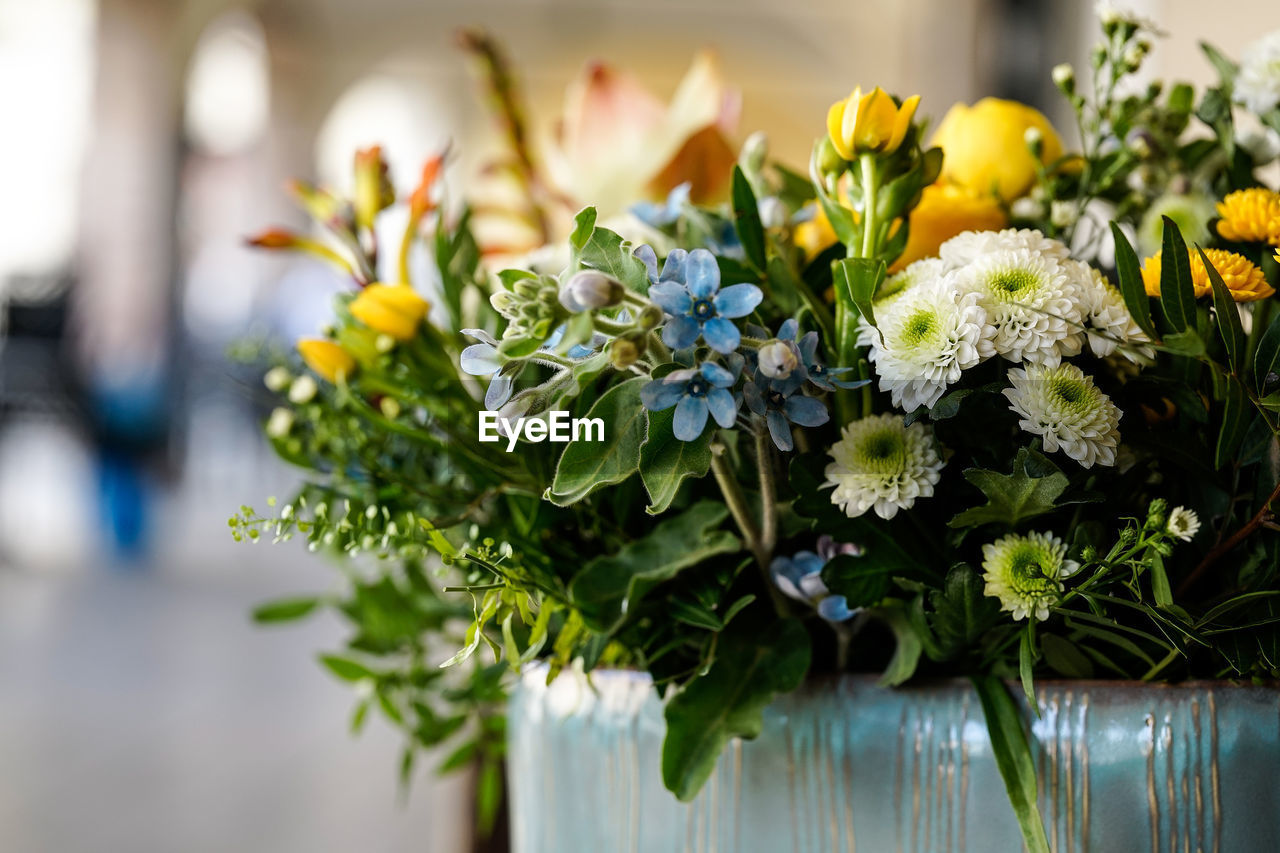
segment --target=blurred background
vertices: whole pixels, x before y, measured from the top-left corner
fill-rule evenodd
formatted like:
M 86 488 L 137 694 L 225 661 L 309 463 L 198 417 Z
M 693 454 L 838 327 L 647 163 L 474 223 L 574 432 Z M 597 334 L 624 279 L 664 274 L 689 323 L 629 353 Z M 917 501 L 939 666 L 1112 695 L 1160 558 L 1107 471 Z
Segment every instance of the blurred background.
M 291 175 L 346 189 L 355 148 L 381 142 L 405 192 L 425 158 L 452 143 L 451 186 L 465 186 L 497 135 L 472 71 L 454 44 L 459 26 L 481 26 L 502 42 L 518 70 L 536 133 L 549 134 L 570 82 L 591 59 L 624 68 L 665 101 L 700 47 L 717 49 L 726 79 L 742 93 L 741 134 L 765 128 L 776 155 L 802 169 L 829 104 L 858 84 L 923 95 L 921 111 L 937 118 L 954 102 L 994 94 L 1027 101 L 1068 127 L 1048 76 L 1053 64 L 1069 59 L 1082 68 L 1095 31 L 1090 3 L 993 0 L 184 0 L 0 0 L 0 573 L 0 851 L 460 851 L 472 849 L 467 781 L 434 781 L 423 767 L 407 800 L 396 796 L 397 735 L 374 723 L 357 742 L 346 735 L 350 693 L 314 666 L 315 651 L 336 645 L 342 626 L 322 619 L 277 630 L 255 629 L 247 617 L 252 604 L 284 593 L 322 590 L 336 581 L 333 569 L 295 547 L 233 545 L 225 521 L 241 504 L 288 492 L 297 475 L 275 462 L 258 430 L 269 404 L 256 371 L 227 361 L 227 348 L 247 335 L 289 341 L 322 325 L 341 281 L 316 263 L 252 253 L 242 238 L 269 225 L 303 226 L 281 189 Z M 1213 79 L 1194 42 L 1214 40 L 1230 54 L 1277 23 L 1272 1 L 1145 0 L 1127 5 L 1167 29 L 1148 72 L 1203 83 Z

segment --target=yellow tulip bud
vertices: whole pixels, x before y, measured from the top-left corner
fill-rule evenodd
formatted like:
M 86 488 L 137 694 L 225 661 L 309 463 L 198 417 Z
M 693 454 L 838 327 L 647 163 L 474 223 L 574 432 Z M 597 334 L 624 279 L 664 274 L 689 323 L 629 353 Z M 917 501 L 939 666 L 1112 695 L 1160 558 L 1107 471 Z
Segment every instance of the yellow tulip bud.
M 859 154 L 893 152 L 900 146 L 909 128 L 920 99 L 918 95 L 907 98 L 900 107 L 889 94 L 878 87 L 865 95 L 857 87 L 849 97 L 832 105 L 829 111 L 827 124 L 830 139 L 837 152 L 846 160 L 854 160 Z
M 942 243 L 965 231 L 999 230 L 1007 225 L 1007 218 L 998 201 L 989 196 L 981 195 L 952 184 L 934 184 L 924 189 L 919 202 L 909 215 L 909 231 L 906 245 L 901 255 L 891 268 L 892 273 L 919 259 L 936 256 Z
M 387 164 L 383 156 L 381 146 L 375 146 L 357 151 L 355 158 L 355 183 L 354 202 L 356 225 L 365 228 L 371 228 L 378 213 L 395 203 L 395 193 L 390 181 Z
M 423 299 L 408 285 L 393 285 L 374 283 L 364 288 L 349 305 L 350 312 L 365 325 L 374 330 L 400 341 L 410 341 L 416 334 L 420 324 L 430 308 L 429 303 Z
M 355 371 L 356 361 L 337 343 L 326 339 L 308 338 L 298 341 L 297 348 L 305 363 L 316 373 L 332 383 L 336 383 L 343 377 L 351 375 Z
M 944 116 L 931 141 L 931 145 L 941 147 L 944 153 L 942 177 L 975 192 L 992 195 L 1007 202 L 1025 195 L 1037 180 L 1037 158 L 1028 147 L 1028 131 L 1035 138 L 1041 164 L 1048 165 L 1061 158 L 1063 151 L 1061 139 L 1046 117 L 1038 111 L 1021 103 L 993 98 L 984 98 L 972 106 L 957 103 Z

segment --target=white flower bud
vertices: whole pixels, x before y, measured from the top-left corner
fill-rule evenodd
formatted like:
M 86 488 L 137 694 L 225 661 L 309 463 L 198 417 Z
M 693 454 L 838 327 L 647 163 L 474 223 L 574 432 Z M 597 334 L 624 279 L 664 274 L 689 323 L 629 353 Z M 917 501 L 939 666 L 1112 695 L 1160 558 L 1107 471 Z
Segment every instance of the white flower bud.
M 270 415 L 265 428 L 267 435 L 272 438 L 281 438 L 287 435 L 290 431 L 294 422 L 294 413 L 286 408 L 275 408 Z
M 571 312 L 576 313 L 586 310 L 612 307 L 618 304 L 625 295 L 625 288 L 620 282 L 602 273 L 592 270 L 585 270 L 572 276 L 561 291 L 559 298 L 561 304 Z
M 389 419 L 394 419 L 398 417 L 401 412 L 401 407 L 399 403 L 395 398 L 388 396 L 383 396 L 379 402 L 379 408 L 383 415 Z
M 394 349 L 397 343 L 396 339 L 389 335 L 382 333 L 376 336 L 374 343 L 375 349 L 380 353 L 386 353 Z
M 1069 201 L 1055 201 L 1051 204 L 1050 211 L 1050 220 L 1053 225 L 1058 228 L 1066 228 L 1074 224 L 1077 218 L 1077 208 L 1075 204 Z
M 312 377 L 304 374 L 293 381 L 289 389 L 288 398 L 293 404 L 304 404 L 310 402 L 318 392 L 318 385 Z
M 265 375 L 263 380 L 266 387 L 270 390 L 277 393 L 282 391 L 289 385 L 293 378 L 288 369 L 282 366 L 278 366 L 269 370 Z
M 746 168 L 754 172 L 758 172 L 763 168 L 768 152 L 768 139 L 766 134 L 760 130 L 749 136 L 742 145 L 740 160 Z
M 793 346 L 787 342 L 775 340 L 760 347 L 758 354 L 758 363 L 760 372 L 770 379 L 787 379 L 799 365 L 799 358 Z
M 1054 67 L 1052 71 L 1052 77 L 1053 81 L 1058 88 L 1068 93 L 1074 90 L 1075 74 L 1073 66 L 1069 63 L 1061 63 Z
M 1030 197 L 1022 197 L 1013 202 L 1010 209 L 1010 213 L 1014 219 L 1023 220 L 1038 220 L 1044 215 L 1044 208 L 1042 203 Z

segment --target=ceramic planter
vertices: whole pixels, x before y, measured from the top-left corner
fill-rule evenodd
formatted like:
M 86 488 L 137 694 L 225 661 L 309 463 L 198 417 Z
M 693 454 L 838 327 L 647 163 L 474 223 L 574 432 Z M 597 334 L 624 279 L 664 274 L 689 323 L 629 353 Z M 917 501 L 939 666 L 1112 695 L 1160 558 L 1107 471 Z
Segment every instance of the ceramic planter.
M 594 673 L 595 693 L 568 675 L 545 687 L 545 671 L 528 672 L 512 698 L 509 726 L 513 840 L 515 853 L 671 853 L 681 851 L 728 853 L 884 853 L 924 851 L 991 853 L 1022 850 L 1020 836 L 994 761 L 977 697 L 964 680 L 887 691 L 870 678 L 851 676 L 815 682 L 769 707 L 760 739 L 729 744 L 709 782 L 691 804 L 679 803 L 661 783 L 662 706 L 644 675 L 619 671 Z M 1040 718 L 1032 722 L 1042 810 L 1055 853 L 1176 851 L 1262 853 L 1280 845 L 1280 689 L 1211 683 L 1169 686 L 1098 682 L 1043 682 L 1039 689 Z

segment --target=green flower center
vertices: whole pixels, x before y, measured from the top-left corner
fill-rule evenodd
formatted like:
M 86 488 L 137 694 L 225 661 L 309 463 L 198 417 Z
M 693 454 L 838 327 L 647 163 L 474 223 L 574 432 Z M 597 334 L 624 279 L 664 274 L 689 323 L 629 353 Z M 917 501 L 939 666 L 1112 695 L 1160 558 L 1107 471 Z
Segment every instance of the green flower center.
M 911 315 L 906 321 L 902 330 L 903 342 L 909 346 L 918 345 L 935 332 L 939 326 L 937 315 L 928 310 L 922 309 Z
M 1085 408 L 1092 400 L 1091 389 L 1082 381 L 1070 378 L 1056 378 L 1052 380 L 1050 392 L 1054 398 L 1069 408 L 1077 410 Z
M 1038 598 L 1056 596 L 1058 592 L 1057 581 L 1049 574 L 1057 572 L 1057 561 L 1044 549 L 1032 543 L 1025 543 L 1016 547 L 1008 556 L 1008 567 L 1010 586 L 1020 595 Z
M 1008 300 L 1013 300 L 1036 288 L 1038 284 L 1038 278 L 1032 271 L 1016 268 L 997 271 L 991 278 L 989 284 L 993 293 Z
M 879 473 L 893 473 L 901 470 L 905 463 L 906 450 L 902 435 L 891 429 L 887 429 L 874 432 L 865 437 L 859 449 L 859 461 L 861 466 Z

